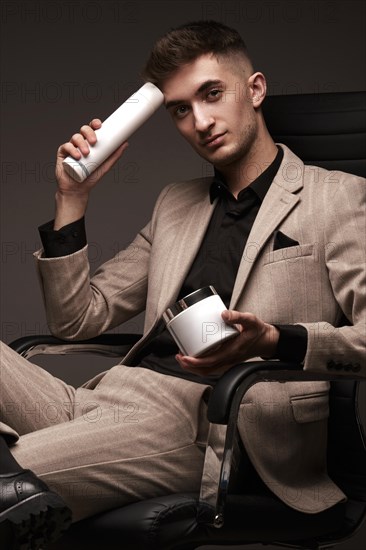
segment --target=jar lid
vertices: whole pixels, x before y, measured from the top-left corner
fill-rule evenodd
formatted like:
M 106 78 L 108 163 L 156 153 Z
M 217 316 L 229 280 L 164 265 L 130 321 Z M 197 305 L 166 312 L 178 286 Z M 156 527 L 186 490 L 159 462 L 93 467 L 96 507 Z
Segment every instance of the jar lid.
M 217 294 L 217 293 L 213 286 L 208 286 L 197 290 L 191 293 L 179 300 L 173 305 L 171 307 L 167 308 L 163 315 L 163 318 L 166 323 L 183 311 L 187 309 L 196 303 L 206 298 Z

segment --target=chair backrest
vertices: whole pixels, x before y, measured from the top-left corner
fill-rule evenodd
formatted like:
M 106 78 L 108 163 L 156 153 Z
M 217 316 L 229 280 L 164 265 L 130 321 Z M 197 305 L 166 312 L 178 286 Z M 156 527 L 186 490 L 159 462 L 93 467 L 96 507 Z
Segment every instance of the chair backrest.
M 276 142 L 287 144 L 306 164 L 312 164 L 332 170 L 339 170 L 366 177 L 366 92 L 339 92 L 337 93 L 285 95 L 281 96 L 267 96 L 263 104 L 263 112 L 269 131 Z

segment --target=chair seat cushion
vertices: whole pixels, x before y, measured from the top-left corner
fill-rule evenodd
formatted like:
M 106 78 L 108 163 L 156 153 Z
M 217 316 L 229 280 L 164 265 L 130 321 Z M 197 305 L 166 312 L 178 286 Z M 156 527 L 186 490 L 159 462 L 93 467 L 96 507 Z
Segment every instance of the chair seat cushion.
M 49 547 L 55 550 L 65 548 L 72 550 L 99 550 L 104 547 L 110 550 L 123 550 L 140 548 L 139 550 L 187 549 L 206 544 L 238 544 L 247 542 L 296 541 L 321 537 L 329 534 L 340 528 L 344 522 L 346 511 L 346 505 L 341 503 L 319 514 L 305 514 L 293 510 L 271 495 L 229 495 L 227 503 L 224 526 L 220 529 L 197 522 L 198 496 L 191 494 L 176 494 L 154 498 L 109 511 L 73 524 L 67 533 L 56 543 Z

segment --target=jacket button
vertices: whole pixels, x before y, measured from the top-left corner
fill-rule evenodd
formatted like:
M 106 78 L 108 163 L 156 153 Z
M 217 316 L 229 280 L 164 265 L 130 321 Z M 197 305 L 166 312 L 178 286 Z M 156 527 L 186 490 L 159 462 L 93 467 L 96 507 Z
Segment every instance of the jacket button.
M 359 372 L 361 368 L 361 365 L 359 363 L 355 363 L 352 369 L 353 372 Z
M 333 370 L 335 367 L 335 362 L 333 360 L 329 360 L 327 364 L 327 368 L 330 370 Z

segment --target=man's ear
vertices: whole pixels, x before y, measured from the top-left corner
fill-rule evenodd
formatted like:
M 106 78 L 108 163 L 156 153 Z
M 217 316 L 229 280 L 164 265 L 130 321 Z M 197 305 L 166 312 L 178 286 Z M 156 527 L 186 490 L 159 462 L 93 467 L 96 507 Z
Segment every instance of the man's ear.
M 255 72 L 249 77 L 248 81 L 248 85 L 247 94 L 251 101 L 254 108 L 259 108 L 261 105 L 266 95 L 267 88 L 265 76 L 260 72 Z

